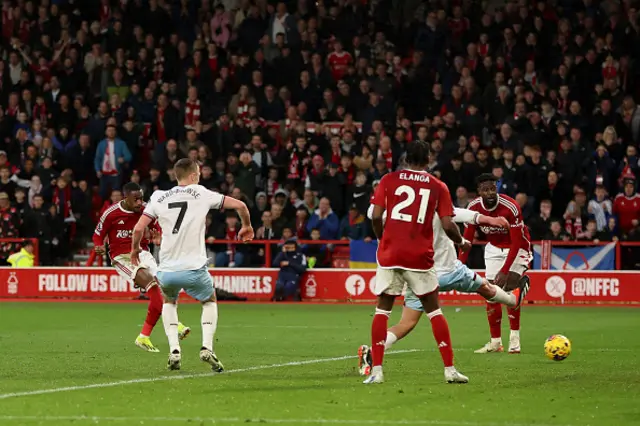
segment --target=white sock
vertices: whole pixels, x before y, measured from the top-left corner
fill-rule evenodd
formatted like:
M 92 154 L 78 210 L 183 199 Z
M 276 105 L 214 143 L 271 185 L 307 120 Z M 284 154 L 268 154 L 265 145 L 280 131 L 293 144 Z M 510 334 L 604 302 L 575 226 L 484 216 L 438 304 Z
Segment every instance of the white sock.
M 519 338 L 520 336 L 519 330 L 511 330 L 510 333 L 510 337 L 512 337 Z
M 446 374 L 447 372 L 450 373 L 455 373 L 457 371 L 455 367 L 454 366 L 450 366 L 448 367 L 444 367 Z
M 218 318 L 218 311 L 217 304 L 213 302 L 207 302 L 202 305 L 202 314 L 201 318 L 202 332 L 202 346 L 213 351 L 213 341 L 214 335 L 216 331 Z
M 386 337 L 385 346 L 385 350 L 387 350 L 391 348 L 391 347 L 398 339 L 396 335 L 389 331 L 388 330 Z
M 170 303 L 164 303 L 162 310 L 162 319 L 164 327 L 168 340 L 170 348 L 170 352 L 176 350 L 180 351 L 179 339 L 178 332 L 178 320 L 177 305 Z
M 371 372 L 372 375 L 375 375 L 382 374 L 382 366 L 373 366 Z
M 515 306 L 517 302 L 517 298 L 514 294 L 505 292 L 503 289 L 497 286 L 490 284 L 490 285 L 496 292 L 495 296 L 488 301 L 498 303 L 504 304 L 508 306 Z
M 501 345 L 502 343 L 502 342 L 501 338 L 493 338 L 492 336 L 491 340 L 491 344 L 494 345 Z

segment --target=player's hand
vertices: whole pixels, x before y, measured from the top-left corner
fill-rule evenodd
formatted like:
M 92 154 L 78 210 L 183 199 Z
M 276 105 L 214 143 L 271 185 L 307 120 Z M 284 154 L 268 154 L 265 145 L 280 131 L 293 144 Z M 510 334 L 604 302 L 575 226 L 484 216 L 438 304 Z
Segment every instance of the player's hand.
M 140 262 L 140 258 L 139 257 L 142 250 L 140 249 L 133 249 L 131 252 L 131 262 L 133 266 L 138 266 Z
M 492 226 L 502 228 L 508 228 L 511 226 L 510 225 L 507 219 L 503 217 L 487 217 L 490 226 Z
M 104 255 L 106 252 L 105 247 L 103 246 L 94 246 L 94 251 L 99 255 Z
M 289 261 L 282 261 L 280 264 L 281 267 L 285 267 L 289 265 Z
M 507 282 L 507 274 L 503 273 L 504 272 L 499 272 L 496 276 L 495 281 L 494 279 L 494 284 L 499 287 L 503 288 L 506 286 Z
M 243 242 L 247 242 L 253 240 L 254 236 L 254 231 L 251 225 L 247 226 L 243 226 L 240 230 L 238 234 L 238 238 Z
M 459 246 L 461 251 L 464 253 L 468 252 L 472 247 L 472 243 L 469 241 L 465 239 L 464 238 L 462 242 Z
M 153 244 L 157 245 L 161 243 L 162 236 L 162 232 L 161 231 L 157 229 L 147 228 L 149 231 L 149 236 Z

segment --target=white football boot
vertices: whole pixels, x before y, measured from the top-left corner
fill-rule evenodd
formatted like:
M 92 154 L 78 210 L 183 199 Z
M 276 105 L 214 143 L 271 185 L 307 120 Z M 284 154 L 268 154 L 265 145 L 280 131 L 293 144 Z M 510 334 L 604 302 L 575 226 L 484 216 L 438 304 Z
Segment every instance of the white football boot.
M 178 350 L 174 350 L 173 352 L 169 354 L 168 362 L 166 367 L 170 370 L 180 370 L 181 366 L 181 354 Z
M 520 354 L 521 350 L 520 339 L 519 331 L 511 331 L 510 336 L 508 353 L 511 354 Z
M 499 341 L 490 341 L 481 348 L 475 351 L 473 353 L 482 354 L 498 352 L 502 352 L 505 350 L 504 349 L 501 342 Z
M 455 369 L 455 367 L 450 368 L 445 368 L 444 374 L 446 383 L 453 383 L 464 384 L 469 382 L 468 377 L 462 374 Z

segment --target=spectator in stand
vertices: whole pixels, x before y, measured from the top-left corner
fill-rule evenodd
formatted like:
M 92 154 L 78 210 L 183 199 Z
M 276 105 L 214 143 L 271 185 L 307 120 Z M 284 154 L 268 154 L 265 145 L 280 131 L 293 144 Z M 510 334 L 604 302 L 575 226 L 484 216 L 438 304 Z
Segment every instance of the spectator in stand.
M 240 244 L 221 244 L 216 248 L 215 261 L 215 267 L 243 267 L 248 259 L 245 259 L 247 252 L 247 247 Z M 233 241 L 237 240 L 237 234 L 240 229 L 239 223 L 237 215 L 235 212 L 228 212 L 225 219 L 225 224 L 217 234 L 216 239 Z
M 529 228 L 533 240 L 538 241 L 544 239 L 546 235 L 548 235 L 550 231 L 550 226 L 552 222 L 557 220 L 552 218 L 551 214 L 552 210 L 552 202 L 549 200 L 542 200 L 540 204 L 540 214 L 528 220 L 526 223 Z
M 300 286 L 300 280 L 307 267 L 307 261 L 305 256 L 299 248 L 295 239 L 291 239 L 286 241 L 282 248 L 282 251 L 278 254 L 274 260 L 274 265 L 280 268 L 277 281 L 273 301 L 281 301 L 291 297 L 296 301 L 301 301 Z
M 325 240 L 334 240 L 338 239 L 339 223 L 338 215 L 332 210 L 330 201 L 327 197 L 320 199 L 320 200 L 318 209 L 312 215 L 307 225 L 307 229 L 310 233 L 314 229 L 318 229 L 320 233 L 320 239 Z
M 20 220 L 16 207 L 11 206 L 9 196 L 6 192 L 0 192 L 0 218 L 2 219 L 0 222 L 0 233 L 3 238 L 16 238 L 20 237 Z M 12 248 L 12 244 L 3 244 L 0 250 L 0 261 L 5 262 Z
M 557 241 L 569 241 L 572 237 L 563 229 L 559 220 L 552 220 L 550 226 L 550 231 L 545 235 L 544 240 Z
M 344 217 L 341 222 L 339 235 L 341 240 L 363 240 L 368 234 L 366 218 L 359 210 L 357 205 L 355 203 L 351 205 L 348 216 Z
M 125 142 L 117 137 L 116 126 L 108 126 L 106 130 L 106 138 L 101 141 L 98 145 L 95 158 L 94 165 L 97 177 L 100 181 L 100 194 L 104 199 L 113 189 L 119 189 L 122 183 L 125 163 L 131 162 L 131 154 Z
M 636 182 L 631 179 L 626 179 L 623 183 L 624 185 L 622 194 L 618 194 L 614 201 L 613 208 L 613 214 L 617 216 L 617 222 L 622 233 L 625 234 L 629 232 L 640 224 L 640 194 L 637 193 L 635 187 Z

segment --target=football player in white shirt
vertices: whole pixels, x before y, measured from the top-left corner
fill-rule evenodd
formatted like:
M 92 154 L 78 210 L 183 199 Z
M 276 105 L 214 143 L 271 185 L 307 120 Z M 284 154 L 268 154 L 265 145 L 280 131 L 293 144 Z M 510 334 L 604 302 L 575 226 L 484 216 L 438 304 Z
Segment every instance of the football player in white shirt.
M 434 229 L 434 258 L 440 292 L 457 291 L 467 293 L 477 293 L 491 302 L 500 303 L 510 306 L 520 306 L 529 289 L 528 283 L 510 293 L 482 278 L 458 260 L 455 246 L 445 233 L 442 227 L 439 217 L 435 214 L 433 223 Z M 424 311 L 420 301 L 411 290 L 407 289 L 405 293 L 405 302 L 400 322 L 388 330 L 384 349 L 389 349 L 394 343 L 409 334 L 418 323 Z M 508 228 L 510 224 L 504 217 L 489 217 L 466 209 L 454 208 L 454 222 Z M 358 351 L 360 375 L 366 375 L 370 374 L 370 348 L 366 345 L 361 345 Z M 465 240 L 461 246 L 464 251 L 471 249 L 471 243 Z M 368 217 L 371 218 L 373 205 L 369 207 Z
M 200 359 L 211 366 L 214 372 L 222 372 L 224 368 L 213 351 L 213 340 L 217 325 L 218 313 L 215 292 L 212 278 L 207 269 L 208 260 L 205 247 L 205 224 L 207 213 L 212 209 L 233 209 L 237 211 L 242 222 L 242 227 L 237 236 L 243 242 L 253 239 L 254 233 L 250 220 L 249 210 L 244 202 L 213 192 L 198 184 L 200 176 L 199 165 L 188 159 L 180 159 L 173 168 L 179 185 L 169 190 L 154 192 L 133 232 L 131 259 L 134 266 L 139 262 L 140 246 L 144 230 L 152 221 L 157 220 L 162 230 L 158 276 L 164 297 L 163 312 L 163 324 L 169 341 L 170 351 L 168 365 L 169 370 L 179 370 L 181 365 L 181 352 L 178 335 L 177 299 L 182 288 L 189 295 L 202 303 L 202 347 L 200 353 Z

